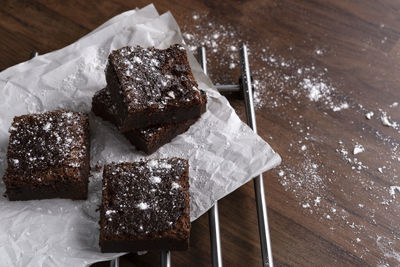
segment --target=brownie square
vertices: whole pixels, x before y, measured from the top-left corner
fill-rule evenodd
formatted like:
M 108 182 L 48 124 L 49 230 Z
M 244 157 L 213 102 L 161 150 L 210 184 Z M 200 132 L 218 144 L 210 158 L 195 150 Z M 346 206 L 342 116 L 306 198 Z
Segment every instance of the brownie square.
M 142 128 L 154 125 L 182 122 L 199 117 L 201 112 L 201 99 L 197 84 L 193 76 L 184 47 L 180 45 L 174 45 L 166 49 L 162 50 L 154 48 L 130 47 L 124 47 L 120 49 L 112 51 L 109 56 L 106 71 L 107 86 L 110 90 L 113 102 L 116 106 L 117 117 L 121 132 L 126 132 L 134 128 Z
M 77 200 L 87 198 L 89 171 L 90 167 L 90 142 L 88 114 L 58 110 L 41 114 L 32 114 L 15 117 L 11 127 L 7 155 L 8 166 L 3 177 L 6 188 L 6 194 L 9 200 L 26 200 L 56 198 L 67 198 Z
M 194 119 L 183 122 L 172 124 L 165 124 L 156 126 L 152 126 L 139 129 L 132 129 L 123 135 L 139 150 L 143 151 L 148 154 L 152 154 L 154 152 L 160 147 L 169 142 L 178 135 L 187 131 L 191 125 L 195 123 L 198 119 Z M 111 96 L 108 88 L 105 88 L 95 93 L 92 102 L 92 111 L 98 116 L 118 126 L 117 123 L 118 123 L 116 111 L 116 105 L 112 103 Z M 207 97 L 205 92 L 201 90 L 201 97 L 202 101 L 201 108 L 201 113 L 206 112 Z
M 190 221 L 188 161 L 180 158 L 171 158 L 167 159 L 156 159 L 131 163 L 107 164 L 104 168 L 103 174 L 102 201 L 100 209 L 100 237 L 99 242 L 102 252 L 131 252 L 147 250 L 187 250 L 189 243 L 189 238 L 191 225 Z

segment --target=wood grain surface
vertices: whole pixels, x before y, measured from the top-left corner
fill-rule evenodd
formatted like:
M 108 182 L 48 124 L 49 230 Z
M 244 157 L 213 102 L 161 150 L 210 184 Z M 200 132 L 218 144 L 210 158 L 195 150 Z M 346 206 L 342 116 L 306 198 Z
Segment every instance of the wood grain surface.
M 282 165 L 264 175 L 274 262 L 278 266 L 400 266 L 400 192 L 395 186 L 399 186 L 400 152 L 400 106 L 395 104 L 400 101 L 399 73 L 400 69 L 400 1 L 318 1 L 272 0 L 228 1 L 159 1 L 153 2 L 160 13 L 170 10 L 180 25 L 189 45 L 206 44 L 210 56 L 209 71 L 214 82 L 227 83 L 236 82 L 238 78 L 237 49 L 241 43 L 247 43 L 251 49 L 250 61 L 256 86 L 257 121 L 260 135 L 283 157 Z M 96 1 L 11 1 L 5 0 L 0 7 L 0 70 L 24 61 L 34 49 L 43 54 L 63 47 L 75 41 L 112 17 L 124 11 L 145 6 L 149 2 L 128 0 Z M 224 266 L 261 266 L 261 261 L 253 184 L 248 183 L 220 201 L 220 221 Z M 208 218 L 204 215 L 192 224 L 191 247 L 187 252 L 172 252 L 172 266 L 210 266 L 210 252 Z M 144 256 L 130 255 L 122 257 L 120 266 L 159 266 L 159 256 L 156 252 Z M 243 119 L 244 107 L 241 100 L 230 97 L 231 103 Z M 354 154 L 354 147 L 363 146 L 364 152 Z M 369 120 L 364 115 L 371 111 L 375 114 Z M 99 263 L 94 266 L 108 266 L 108 263 Z

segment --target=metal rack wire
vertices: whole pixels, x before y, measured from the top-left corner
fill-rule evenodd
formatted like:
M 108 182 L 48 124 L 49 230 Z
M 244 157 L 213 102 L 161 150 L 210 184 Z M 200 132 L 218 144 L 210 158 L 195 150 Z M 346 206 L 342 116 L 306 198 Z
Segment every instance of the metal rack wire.
M 247 124 L 257 133 L 256 119 L 253 101 L 253 92 L 250 68 L 248 58 L 248 51 L 245 44 L 240 49 L 240 68 L 241 74 L 238 84 L 234 84 L 216 85 L 216 89 L 221 93 L 242 93 L 245 105 Z M 253 178 L 256 201 L 257 214 L 263 266 L 268 266 L 273 267 L 273 262 L 267 211 L 267 207 L 265 197 L 263 179 L 262 174 Z M 213 267 L 223 267 L 220 233 L 218 207 L 217 201 L 212 208 L 208 211 L 211 249 L 211 261 Z M 198 48 L 198 59 L 205 74 L 207 74 L 207 65 L 206 50 L 203 46 Z M 161 267 L 171 267 L 171 251 L 161 251 Z M 110 267 L 119 267 L 119 258 L 110 261 Z M 29 58 L 33 58 L 39 54 L 34 51 Z
M 222 266 L 222 253 L 220 237 L 219 220 L 218 206 L 218 202 L 215 202 L 214 206 L 208 211 L 209 220 L 210 238 L 211 246 L 211 250 L 212 266 Z M 207 75 L 207 64 L 206 51 L 205 47 L 198 47 L 198 60 L 205 74 Z
M 256 119 L 253 101 L 253 89 L 252 85 L 250 67 L 248 59 L 248 53 L 247 46 L 243 45 L 240 49 L 240 66 L 241 76 L 238 84 L 234 84 L 216 85 L 217 90 L 221 93 L 229 93 L 233 92 L 242 94 L 244 101 L 246 113 L 247 123 L 254 132 L 257 133 Z M 267 212 L 267 207 L 265 197 L 262 173 L 258 176 L 253 178 L 256 201 L 260 241 L 261 245 L 261 251 L 263 266 L 269 266 L 273 267 L 273 262 L 271 245 Z M 221 246 L 219 236 L 218 214 L 215 215 L 215 222 L 210 214 L 218 213 L 218 207 L 216 202 L 216 206 L 209 211 L 210 222 L 209 226 L 210 230 L 211 236 L 218 236 L 217 240 L 211 239 L 212 245 L 212 266 L 222 267 Z M 206 58 L 205 47 L 198 48 L 199 61 L 207 75 L 206 62 Z

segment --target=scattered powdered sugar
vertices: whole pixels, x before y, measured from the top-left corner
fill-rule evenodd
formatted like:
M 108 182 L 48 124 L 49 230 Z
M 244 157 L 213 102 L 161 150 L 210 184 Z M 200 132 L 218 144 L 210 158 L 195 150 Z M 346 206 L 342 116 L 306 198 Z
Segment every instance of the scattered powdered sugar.
M 397 128 L 399 126 L 397 122 L 391 122 L 390 119 L 389 115 L 388 117 L 386 112 L 382 112 L 381 119 L 382 125 L 390 127 Z
M 365 151 L 363 150 L 365 150 L 363 146 L 359 144 L 357 144 L 354 146 L 353 153 L 355 155 L 360 153 Z
M 336 87 L 327 75 L 329 73 L 327 68 L 318 68 L 313 64 L 310 65 L 303 63 L 295 58 L 287 58 L 276 53 L 269 47 L 263 43 L 266 46 L 260 46 L 260 42 L 254 43 L 246 43 L 236 28 L 229 24 L 222 24 L 214 18 L 204 15 L 201 16 L 197 14 L 197 19 L 183 28 L 183 36 L 185 41 L 188 45 L 190 50 L 195 51 L 198 46 L 206 46 L 210 78 L 217 84 L 226 83 L 237 83 L 239 75 L 239 47 L 243 44 L 247 44 L 249 48 L 249 54 L 251 66 L 253 62 L 262 68 L 251 68 L 253 78 L 254 94 L 254 103 L 256 108 L 259 109 L 266 107 L 275 108 L 285 105 L 288 93 L 293 100 L 307 99 L 312 102 L 316 102 L 323 103 L 325 108 L 337 111 L 350 108 L 350 105 L 336 97 Z M 317 56 L 321 56 L 325 54 L 324 49 L 319 48 L 314 51 Z M 275 94 L 286 91 L 287 94 Z M 194 23 L 194 27 L 190 26 Z
M 385 114 L 381 116 L 381 121 L 384 126 L 392 126 L 392 122 L 391 124 L 387 116 L 385 115 L 387 114 Z
M 52 124 L 49 122 L 43 127 L 43 130 L 48 131 L 50 129 Z
M 345 102 L 343 103 L 342 103 L 338 106 L 333 106 L 332 109 L 334 112 L 340 111 L 344 109 L 348 109 L 349 108 L 349 104 Z
M 149 205 L 148 204 L 144 202 L 139 202 L 141 203 L 137 204 L 137 208 L 142 209 L 140 210 L 145 210 L 149 208 Z
M 135 63 L 142 64 L 143 63 L 141 59 L 137 56 L 135 56 L 132 58 L 132 62 Z M 133 66 L 131 65 L 132 67 L 129 68 L 133 68 Z M 126 63 L 129 64 L 129 62 Z
M 159 163 L 159 168 L 166 169 L 171 169 L 172 167 L 172 165 L 164 161 L 163 161 Z
M 159 183 L 161 182 L 161 178 L 157 176 L 154 176 L 150 177 L 151 184 L 152 183 L 156 183 L 154 184 Z
M 105 213 L 105 215 L 109 216 L 110 215 L 116 213 L 116 211 L 114 210 L 107 210 Z
M 339 148 L 336 149 L 336 152 L 338 152 L 346 163 L 351 166 L 351 169 L 357 171 L 355 172 L 360 173 L 360 171 L 364 169 L 368 169 L 368 166 L 364 165 L 363 162 L 356 157 L 351 157 L 350 154 L 346 148 L 342 141 L 339 141 Z M 353 149 L 353 154 L 355 155 L 360 153 L 364 151 L 364 147 L 362 145 L 356 144 Z
M 208 65 L 208 72 L 210 77 L 214 83 L 232 83 L 232 77 L 231 73 L 235 72 L 235 68 L 238 68 L 239 64 L 239 55 L 238 51 L 242 42 L 239 37 L 235 27 L 229 24 L 223 24 L 207 15 L 202 15 L 196 14 L 196 18 L 191 21 L 195 23 L 185 24 L 183 27 L 183 37 L 190 50 L 194 52 L 199 46 L 206 46 Z M 237 83 L 238 76 L 234 78 L 234 82 Z
M 317 49 L 314 51 L 316 55 L 323 55 L 323 53 L 324 53 L 322 49 Z
M 168 96 L 172 98 L 173 99 L 175 99 L 175 95 L 173 91 L 169 91 L 168 94 Z
M 395 241 L 386 237 L 381 236 L 377 235 L 376 242 L 377 245 L 380 250 L 383 254 L 386 259 L 392 259 L 396 261 L 397 263 L 396 265 L 400 264 L 400 252 L 395 250 L 396 247 L 395 244 L 398 245 L 399 241 L 398 243 L 399 238 L 396 238 Z M 392 266 L 387 263 L 386 262 L 382 262 L 379 266 Z
M 326 189 L 325 178 L 319 174 L 318 167 L 319 165 L 314 161 L 313 157 L 309 157 L 305 157 L 304 161 L 293 167 L 289 166 L 283 165 L 279 171 L 280 181 L 281 184 L 286 191 L 290 191 L 298 197 L 302 198 L 301 205 L 305 208 L 311 207 L 306 204 L 315 200 L 315 198 L 311 192 L 321 192 Z M 320 198 L 317 198 L 317 205 L 320 201 Z M 305 154 L 309 155 L 307 151 L 304 151 Z
M 347 227 L 352 236 L 345 243 L 354 249 L 354 254 L 362 258 L 370 254 L 368 245 L 378 243 L 375 236 L 370 236 L 374 226 L 380 223 L 379 218 L 386 210 L 398 215 L 400 205 L 389 205 L 394 202 L 394 195 L 400 192 L 398 188 L 394 189 L 371 178 L 371 176 L 378 176 L 391 184 L 398 184 L 398 175 L 390 176 L 389 173 L 396 173 L 400 159 L 400 145 L 397 139 L 386 134 L 393 129 L 384 129 L 383 125 L 399 131 L 399 125 L 395 120 L 399 117 L 392 114 L 393 119 L 378 106 L 363 107 L 348 85 L 343 84 L 340 76 L 323 64 L 323 57 L 336 55 L 334 51 L 317 46 L 309 52 L 311 56 L 306 59 L 297 57 L 298 47 L 285 47 L 279 42 L 279 50 L 273 40 L 247 42 L 244 34 L 232 25 L 221 25 L 219 19 L 206 15 L 198 15 L 192 28 L 184 27 L 184 39 L 193 52 L 198 45 L 206 45 L 210 78 L 214 83 L 225 84 L 236 83 L 240 74 L 238 51 L 242 44 L 247 44 L 250 53 L 249 57 L 254 89 L 254 105 L 259 113 L 269 113 L 273 117 L 288 121 L 288 136 L 298 138 L 285 145 L 280 138 L 275 145 L 280 150 L 284 160 L 276 172 L 277 178 L 285 191 L 290 192 L 298 202 L 301 212 L 314 215 L 332 231 Z M 359 116 L 359 121 L 343 119 L 336 127 L 360 126 L 351 137 L 346 136 L 336 144 L 332 142 L 332 137 L 321 131 L 321 125 L 331 124 L 331 116 L 340 117 L 346 113 Z M 314 122 L 315 117 L 308 117 L 305 111 L 310 104 L 320 121 Z M 370 222 L 366 223 L 355 216 L 361 209 Z M 389 155 L 376 152 L 376 147 L 390 148 Z M 336 158 L 341 164 L 333 166 L 326 155 Z M 397 251 L 385 249 L 384 256 L 396 255 Z M 371 132 L 376 139 L 376 144 L 367 138 Z M 343 201 L 354 210 L 348 211 L 343 206 Z M 392 111 L 398 106 L 398 102 L 389 105 Z M 275 136 L 269 136 L 269 138 L 274 147 Z M 382 129 L 375 129 L 376 119 Z M 386 264 L 386 260 L 382 260 L 382 264 Z
M 174 182 L 171 183 L 171 188 L 173 189 L 177 189 L 181 187 L 179 184 L 180 183 Z
M 400 186 L 390 186 L 389 191 L 390 195 L 394 198 L 397 196 L 395 194 L 397 190 L 398 193 L 400 193 Z
M 339 111 L 343 109 L 349 109 L 349 104 L 345 102 L 339 103 L 335 103 L 332 96 L 336 89 L 336 88 L 331 85 L 319 77 L 307 77 L 302 80 L 299 84 L 301 89 L 306 92 L 306 94 L 309 100 L 315 102 L 321 102 L 331 109 L 335 112 Z M 298 72 L 302 73 L 301 69 L 298 69 Z
M 147 164 L 148 168 L 152 169 L 153 168 L 157 166 L 158 165 L 158 161 L 154 159 L 153 160 L 149 160 Z
M 374 112 L 371 111 L 367 113 L 366 112 L 365 117 L 369 120 L 373 117 L 374 113 Z
M 334 89 L 330 87 L 327 86 L 326 83 L 313 79 L 312 80 L 308 78 L 304 78 L 300 83 L 301 88 L 308 91 L 308 98 L 312 101 L 318 101 L 320 98 L 329 96 Z

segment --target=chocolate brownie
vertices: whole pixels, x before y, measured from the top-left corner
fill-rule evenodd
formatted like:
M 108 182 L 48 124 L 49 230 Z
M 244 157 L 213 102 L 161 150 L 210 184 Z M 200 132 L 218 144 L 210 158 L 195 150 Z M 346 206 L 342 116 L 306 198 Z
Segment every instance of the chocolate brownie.
M 15 117 L 11 127 L 7 156 L 8 166 L 3 177 L 6 188 L 6 194 L 10 200 L 25 200 L 55 198 L 86 199 L 87 195 L 90 163 L 90 142 L 88 114 L 58 110 L 41 114 L 32 114 Z
M 175 158 L 157 159 L 132 163 L 107 164 L 104 168 L 103 174 L 102 201 L 100 209 L 100 237 L 99 242 L 102 252 L 132 252 L 146 250 L 184 250 L 188 249 L 191 224 L 190 222 L 189 189 L 188 173 L 189 169 L 187 160 Z
M 139 150 L 143 151 L 148 154 L 152 154 L 154 152 L 160 147 L 169 142 L 178 135 L 188 130 L 191 125 L 195 123 L 198 119 L 194 119 L 183 122 L 174 124 L 166 124 L 138 129 L 133 129 L 128 132 L 124 133 L 125 137 Z M 92 111 L 98 116 L 99 116 L 105 120 L 112 122 L 113 124 L 117 124 L 116 105 L 113 104 L 111 98 L 108 88 L 105 88 L 95 93 L 92 102 Z M 202 106 L 201 107 L 201 113 L 204 113 L 206 109 L 207 97 L 205 92 L 201 91 Z
M 106 71 L 107 86 L 110 90 L 113 102 L 116 106 L 117 117 L 121 132 L 125 132 L 135 128 L 140 128 L 162 124 L 183 122 L 192 119 L 199 118 L 201 111 L 201 99 L 197 84 L 193 76 L 187 57 L 186 51 L 182 45 L 174 45 L 166 49 L 162 50 L 154 48 L 130 47 L 125 47 L 113 51 L 109 56 Z

